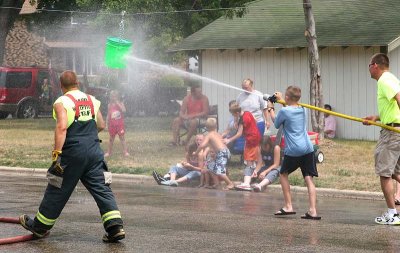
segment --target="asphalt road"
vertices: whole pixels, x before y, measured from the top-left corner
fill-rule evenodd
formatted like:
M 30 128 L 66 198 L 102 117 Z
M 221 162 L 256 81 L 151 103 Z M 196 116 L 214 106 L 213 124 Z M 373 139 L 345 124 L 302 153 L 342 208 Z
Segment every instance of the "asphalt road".
M 104 232 L 97 207 L 91 196 L 82 185 L 78 186 L 49 236 L 44 239 L 7 245 L 0 245 L 0 252 L 132 252 L 295 252 L 400 252 L 400 228 L 374 224 L 373 219 L 383 211 L 385 206 L 383 201 L 318 196 L 319 213 L 323 219 L 319 221 L 304 220 L 299 217 L 307 210 L 308 204 L 307 195 L 300 193 L 294 194 L 294 204 L 297 214 L 289 217 L 276 218 L 273 213 L 283 205 L 283 199 L 279 190 L 271 190 L 261 193 L 212 190 L 183 187 L 174 188 L 156 185 L 151 182 L 142 184 L 121 180 L 117 180 L 112 187 L 115 194 L 125 223 L 126 239 L 117 244 L 105 244 L 100 240 Z M 24 213 L 35 215 L 46 185 L 44 175 L 21 175 L 17 176 L 5 174 L 0 173 L 0 217 L 16 217 Z M 0 223 L 0 238 L 29 234 L 23 228 L 15 224 Z

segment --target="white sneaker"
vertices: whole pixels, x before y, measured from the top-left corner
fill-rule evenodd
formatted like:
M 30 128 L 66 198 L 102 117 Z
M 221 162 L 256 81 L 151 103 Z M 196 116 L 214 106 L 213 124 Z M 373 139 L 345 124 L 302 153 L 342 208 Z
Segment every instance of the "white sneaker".
M 170 186 L 175 187 L 179 186 L 178 185 L 178 181 L 177 183 L 175 180 L 170 180 Z
M 178 182 L 177 182 L 174 180 L 165 180 L 167 181 L 162 181 L 160 182 L 161 184 L 162 185 L 176 187 L 178 186 Z
M 163 185 L 170 186 L 170 180 L 165 180 L 167 181 L 162 181 L 160 182 L 162 186 Z
M 378 217 L 375 218 L 375 222 L 378 224 L 387 225 L 400 225 L 400 219 L 398 215 L 399 214 L 392 215 L 394 214 L 390 214 L 387 212 L 385 212 L 382 216 Z
M 398 214 L 396 214 L 388 221 L 388 225 L 400 225 L 400 219 Z
M 250 185 L 242 183 L 239 185 L 235 186 L 236 191 L 237 190 L 244 191 L 252 191 L 252 187 L 251 189 Z

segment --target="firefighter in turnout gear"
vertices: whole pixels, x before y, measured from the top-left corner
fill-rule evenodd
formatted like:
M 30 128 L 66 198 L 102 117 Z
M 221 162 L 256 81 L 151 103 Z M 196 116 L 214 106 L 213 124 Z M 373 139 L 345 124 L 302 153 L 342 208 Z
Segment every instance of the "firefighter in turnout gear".
M 54 149 L 52 153 L 52 164 L 47 173 L 48 185 L 38 211 L 34 219 L 26 215 L 20 215 L 20 222 L 23 227 L 33 233 L 36 238 L 41 238 L 47 235 L 61 213 L 77 184 L 80 180 L 94 198 L 99 208 L 102 220 L 106 233 L 103 237 L 103 242 L 116 242 L 126 237 L 123 228 L 123 222 L 113 194 L 109 185 L 111 181 L 111 175 L 104 160 L 104 154 L 100 147 L 98 132 L 104 129 L 105 125 L 100 109 L 100 102 L 94 97 L 80 91 L 75 73 L 71 71 L 64 71 L 60 77 L 61 87 L 64 95 L 56 100 L 53 107 L 53 116 L 56 120 Z

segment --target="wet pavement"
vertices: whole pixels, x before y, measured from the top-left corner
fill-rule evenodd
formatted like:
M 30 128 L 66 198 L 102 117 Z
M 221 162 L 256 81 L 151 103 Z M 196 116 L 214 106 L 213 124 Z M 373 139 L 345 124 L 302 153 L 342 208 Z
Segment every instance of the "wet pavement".
M 49 236 L 45 239 L 7 245 L 0 245 L 0 252 L 160 252 L 381 252 L 400 252 L 400 228 L 374 224 L 373 218 L 384 210 L 384 201 L 325 197 L 318 197 L 319 214 L 323 217 L 320 221 L 303 220 L 299 217 L 307 210 L 308 202 L 307 195 L 299 193 L 294 194 L 294 204 L 297 214 L 289 217 L 277 218 L 272 214 L 282 206 L 283 199 L 280 191 L 272 189 L 262 193 L 211 190 L 183 187 L 174 188 L 149 184 L 136 184 L 125 181 L 115 181 L 112 187 L 115 194 L 125 223 L 126 239 L 117 244 L 104 244 L 101 240 L 103 230 L 99 213 L 96 204 L 90 195 L 82 185 L 78 186 Z M 0 217 L 16 217 L 23 213 L 34 215 L 41 200 L 46 183 L 44 175 L 24 176 L 1 175 L 0 180 Z M 12 224 L 0 223 L 0 239 L 29 233 L 18 225 Z

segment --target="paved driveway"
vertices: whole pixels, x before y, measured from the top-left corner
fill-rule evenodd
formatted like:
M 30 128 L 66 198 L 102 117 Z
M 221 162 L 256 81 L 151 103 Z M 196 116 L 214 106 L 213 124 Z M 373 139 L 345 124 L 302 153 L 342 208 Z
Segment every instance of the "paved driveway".
M 127 238 L 118 244 L 104 244 L 101 240 L 103 229 L 96 204 L 83 186 L 79 185 L 64 210 L 48 238 L 34 241 L 9 245 L 0 245 L 0 252 L 135 252 L 303 252 L 400 252 L 399 228 L 373 224 L 373 218 L 382 212 L 384 207 L 384 201 L 342 198 L 318 197 L 318 205 L 322 221 L 313 221 L 300 219 L 301 215 L 307 210 L 308 202 L 306 195 L 299 193 L 294 194 L 294 206 L 298 214 L 291 217 L 278 218 L 272 214 L 282 206 L 283 200 L 280 191 L 272 189 L 263 193 L 257 193 L 211 190 L 183 187 L 173 188 L 151 184 L 135 184 L 131 182 L 117 180 L 112 186 L 124 219 Z M 15 217 L 23 213 L 34 215 L 40 202 L 46 183 L 43 175 L 23 176 L 1 175 L 0 180 L 0 217 L 8 216 Z M 0 238 L 9 237 L 29 233 L 17 225 L 0 223 Z

